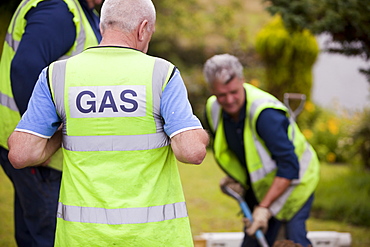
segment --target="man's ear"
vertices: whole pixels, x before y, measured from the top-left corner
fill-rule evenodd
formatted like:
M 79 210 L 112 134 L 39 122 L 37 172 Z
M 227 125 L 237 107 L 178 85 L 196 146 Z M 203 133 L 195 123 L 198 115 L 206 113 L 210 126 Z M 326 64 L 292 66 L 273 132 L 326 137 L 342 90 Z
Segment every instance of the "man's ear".
M 102 24 L 100 22 L 99 25 L 99 29 L 102 35 L 103 31 Z
M 145 33 L 147 30 L 148 21 L 146 20 L 144 20 L 144 22 L 143 20 L 139 26 L 138 33 L 138 39 L 139 41 L 143 41 L 145 38 Z

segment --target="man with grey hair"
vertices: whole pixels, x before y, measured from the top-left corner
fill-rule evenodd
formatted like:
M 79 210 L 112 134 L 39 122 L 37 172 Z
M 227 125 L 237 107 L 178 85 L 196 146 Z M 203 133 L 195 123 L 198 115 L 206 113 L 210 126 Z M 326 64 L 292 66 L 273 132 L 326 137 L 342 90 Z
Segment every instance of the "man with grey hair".
M 262 229 L 270 246 L 272 246 L 279 232 L 281 226 L 284 225 L 285 237 L 305 247 L 312 245 L 306 236 L 306 228 L 305 223 L 308 218 L 313 199 L 313 194 L 319 179 L 319 161 L 313 148 L 309 145 L 285 106 L 272 95 L 246 83 L 243 74 L 243 68 L 237 57 L 227 54 L 213 56 L 205 62 L 204 69 L 204 75 L 213 95 L 207 100 L 206 109 L 206 120 L 214 139 L 213 145 L 215 158 L 218 164 L 227 175 L 220 183 L 221 187 L 228 186 L 242 195 L 253 212 L 253 223 L 245 218 L 245 235 L 242 246 L 254 247 L 258 245 L 256 238 L 252 237 L 258 229 Z
M 146 55 L 155 24 L 155 9 L 151 0 L 105 0 L 101 12 L 101 22 L 102 40 L 99 46 L 92 47 L 69 59 L 55 62 L 42 71 L 31 98 L 29 107 L 9 139 L 9 159 L 15 168 L 19 168 L 41 164 L 46 160 L 61 146 L 65 158 L 58 210 L 55 246 L 164 246 L 193 246 L 191 231 L 181 183 L 178 173 L 176 159 L 184 163 L 199 164 L 205 159 L 208 135 L 192 112 L 184 83 L 177 68 L 166 60 Z

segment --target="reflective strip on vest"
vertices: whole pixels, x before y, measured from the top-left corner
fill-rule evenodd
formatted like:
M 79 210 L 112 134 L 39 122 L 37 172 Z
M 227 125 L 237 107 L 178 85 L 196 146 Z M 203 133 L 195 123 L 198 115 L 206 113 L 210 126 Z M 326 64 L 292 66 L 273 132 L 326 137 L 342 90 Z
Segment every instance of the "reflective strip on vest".
M 170 141 L 166 134 L 162 131 L 163 127 L 160 119 L 155 118 L 155 121 L 157 133 L 142 135 L 129 135 L 121 136 L 123 135 L 75 136 L 64 135 L 63 140 L 63 148 L 72 151 L 124 151 L 145 150 L 154 149 L 170 145 Z M 64 102 L 65 72 L 67 60 L 63 60 L 56 63 L 54 63 L 52 77 L 53 91 L 56 93 L 54 98 L 57 108 L 57 112 L 61 115 L 65 115 Z M 170 64 L 164 60 L 156 58 L 153 71 L 154 71 L 152 78 L 152 85 L 160 84 L 162 86 L 153 86 L 153 95 L 161 95 L 161 92 L 158 93 L 166 82 L 162 79 L 166 77 Z M 160 107 L 160 97 L 153 96 L 153 105 Z M 128 141 L 122 142 L 123 137 Z M 147 146 L 143 147 L 143 143 L 147 143 Z M 89 146 L 85 144 L 89 142 Z
M 17 41 L 13 39 L 12 34 L 14 32 L 16 21 L 21 10 L 30 0 L 27 0 L 23 2 L 21 6 L 18 7 L 17 12 L 14 14 L 13 21 L 14 19 L 13 24 L 11 29 L 11 33 L 9 33 L 9 30 L 6 34 L 5 41 L 13 50 L 15 52 L 17 51 L 20 41 Z
M 13 39 L 11 34 L 9 33 L 7 33 L 5 39 L 5 41 L 9 46 L 10 47 L 12 48 L 14 52 L 16 52 L 18 48 L 20 41 L 17 41 Z
M 269 173 L 276 169 L 276 163 L 272 158 L 271 156 L 264 147 L 257 137 L 255 132 L 253 131 L 252 130 L 253 138 L 254 142 L 258 153 L 261 159 L 263 166 L 263 167 L 255 171 L 254 171 L 250 174 L 251 178 L 251 181 L 254 182 L 259 180 L 263 178 Z M 250 113 L 248 117 L 249 117 L 250 126 L 253 126 L 252 122 L 256 113 L 257 108 L 262 104 L 269 103 L 281 107 L 282 103 L 278 101 L 269 99 L 257 99 L 257 100 L 253 102 L 250 108 Z
M 71 55 L 64 55 L 57 60 L 61 60 L 66 59 L 72 56 L 76 55 L 80 53 L 84 50 L 84 45 L 86 38 L 86 33 L 83 25 L 81 9 L 79 8 L 77 3 L 73 0 L 80 17 L 80 31 L 78 35 L 76 40 L 77 42 L 76 49 L 73 51 L 72 51 Z
M 215 100 L 211 107 L 211 111 L 212 123 L 213 133 L 217 133 L 216 132 L 219 122 L 220 116 L 221 112 L 222 114 L 221 107 L 218 103 L 217 100 Z
M 170 64 L 166 61 L 162 59 L 156 58 L 155 57 L 155 62 L 153 70 L 154 72 L 152 75 L 152 85 L 153 85 L 152 89 L 153 93 L 152 92 L 153 97 L 152 98 L 154 107 L 160 107 L 160 103 L 161 99 L 159 96 L 162 95 L 162 91 L 164 90 L 164 86 L 168 82 L 163 79 L 166 79 Z M 156 127 L 157 131 L 163 129 L 163 126 L 162 119 L 158 118 L 154 118 L 156 125 Z M 162 86 L 155 86 L 156 84 L 160 84 Z M 160 112 L 160 109 L 156 109 L 159 111 L 156 112 Z M 154 109 L 155 112 L 157 110 L 155 109 Z
M 52 76 L 51 80 L 53 89 L 52 92 L 54 92 L 54 99 L 56 107 L 57 112 L 61 115 L 59 116 L 65 116 L 64 101 L 64 96 L 65 78 L 66 64 L 67 60 L 63 60 L 56 63 L 54 63 Z
M 2 105 L 9 108 L 10 109 L 14 111 L 18 111 L 18 108 L 16 104 L 14 99 L 0 92 L 0 105 Z
M 157 206 L 133 208 L 125 208 L 113 209 L 86 207 L 64 205 L 59 201 L 58 208 L 57 217 L 67 221 L 85 223 L 91 223 L 115 225 L 122 224 L 138 224 L 143 223 L 158 222 L 180 218 L 188 217 L 185 202 L 181 202 Z
M 153 133 L 155 134 L 137 135 L 130 135 L 122 136 L 118 135 L 96 136 L 69 136 L 67 135 L 63 136 L 63 146 L 66 150 L 75 151 L 126 151 L 145 150 L 154 149 L 170 145 L 169 139 L 165 134 L 161 133 Z M 147 142 L 147 147 L 142 145 Z M 123 136 L 125 138 L 125 142 L 122 141 Z M 87 142 L 90 145 L 86 145 Z

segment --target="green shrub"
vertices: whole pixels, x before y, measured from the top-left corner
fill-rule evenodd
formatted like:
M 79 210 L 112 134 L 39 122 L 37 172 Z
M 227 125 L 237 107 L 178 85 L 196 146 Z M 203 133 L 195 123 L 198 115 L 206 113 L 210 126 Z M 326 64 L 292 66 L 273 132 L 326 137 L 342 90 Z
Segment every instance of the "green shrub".
M 355 143 L 357 144 L 359 154 L 361 158 L 361 162 L 363 166 L 364 166 L 366 170 L 370 170 L 370 124 L 369 126 L 370 120 L 370 108 L 366 109 L 365 109 L 358 122 L 358 124 L 355 129 L 354 134 Z
M 267 86 L 266 90 L 281 100 L 285 92 L 296 93 L 304 93 L 309 99 L 312 86 L 312 68 L 319 52 L 319 48 L 315 37 L 307 30 L 289 32 L 285 27 L 282 19 L 280 15 L 275 15 L 273 19 L 257 34 L 256 43 L 256 49 L 263 61 L 266 67 Z

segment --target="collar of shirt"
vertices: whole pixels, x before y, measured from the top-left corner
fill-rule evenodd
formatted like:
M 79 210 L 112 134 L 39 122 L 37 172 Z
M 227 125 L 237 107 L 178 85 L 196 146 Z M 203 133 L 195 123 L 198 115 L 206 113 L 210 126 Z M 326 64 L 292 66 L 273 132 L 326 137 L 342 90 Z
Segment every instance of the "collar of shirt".
M 238 121 L 234 121 L 230 115 L 224 111 L 222 111 L 222 115 L 224 120 L 231 122 L 235 124 L 238 123 L 238 124 L 245 121 L 246 115 L 246 101 L 245 101 L 241 109 L 240 109 Z

